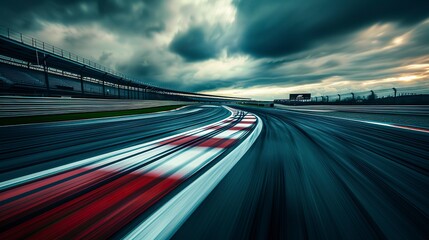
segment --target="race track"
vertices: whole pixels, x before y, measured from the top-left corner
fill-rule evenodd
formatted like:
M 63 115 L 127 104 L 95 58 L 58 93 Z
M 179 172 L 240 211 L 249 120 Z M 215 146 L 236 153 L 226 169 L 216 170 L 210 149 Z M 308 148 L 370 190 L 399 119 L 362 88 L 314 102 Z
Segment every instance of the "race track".
M 157 239 L 284 239 L 323 238 L 372 239 L 377 238 L 400 239 L 425 239 L 429 234 L 429 133 L 425 130 L 314 115 L 310 113 L 275 109 L 202 105 L 186 107 L 175 111 L 123 117 L 1 127 L 0 150 L 0 239 L 102 238 Z
M 259 138 L 237 165 L 209 196 L 176 234 L 174 238 L 183 239 L 193 235 L 192 239 L 307 239 L 378 239 L 382 238 L 395 239 L 426 239 L 429 233 L 429 133 L 355 121 L 346 120 L 290 111 L 259 108 L 244 109 L 257 114 L 262 120 L 264 127 Z

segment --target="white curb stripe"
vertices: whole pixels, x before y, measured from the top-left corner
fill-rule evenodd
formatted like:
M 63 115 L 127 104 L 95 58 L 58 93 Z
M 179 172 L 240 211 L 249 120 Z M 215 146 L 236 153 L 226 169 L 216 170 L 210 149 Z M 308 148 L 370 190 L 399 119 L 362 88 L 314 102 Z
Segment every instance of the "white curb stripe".
M 171 237 L 193 212 L 233 167 L 237 163 L 253 144 L 259 135 L 262 129 L 262 122 L 258 116 L 258 123 L 255 129 L 250 135 L 225 157 L 176 195 L 127 235 L 123 239 L 167 239 Z

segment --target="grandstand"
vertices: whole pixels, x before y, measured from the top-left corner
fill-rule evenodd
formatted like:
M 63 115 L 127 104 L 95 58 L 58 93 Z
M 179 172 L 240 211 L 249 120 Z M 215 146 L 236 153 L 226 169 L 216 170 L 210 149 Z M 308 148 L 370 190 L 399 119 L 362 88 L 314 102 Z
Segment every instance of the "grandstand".
M 92 61 L 34 38 L 29 37 L 8 28 L 0 27 L 0 95 L 58 96 L 102 98 L 137 99 L 150 100 L 206 101 L 236 102 L 250 99 L 209 95 L 175 90 L 163 88 L 148 84 L 112 70 Z
M 44 88 L 45 86 L 44 80 L 44 76 L 43 72 L 36 71 L 28 69 L 23 69 L 23 68 L 11 65 L 0 63 L 0 77 L 3 85 L 11 87 L 14 86 L 18 87 L 39 88 Z

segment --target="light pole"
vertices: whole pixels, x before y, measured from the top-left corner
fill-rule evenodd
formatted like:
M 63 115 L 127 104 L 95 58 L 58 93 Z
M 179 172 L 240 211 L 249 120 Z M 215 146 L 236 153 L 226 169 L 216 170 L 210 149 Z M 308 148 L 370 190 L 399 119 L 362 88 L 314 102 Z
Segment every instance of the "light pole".
M 338 97 L 338 102 L 341 102 L 341 95 L 339 94 L 337 94 L 339 98 Z
M 397 89 L 396 88 L 392 88 L 394 92 L 394 103 L 395 105 L 397 101 L 396 96 L 397 98 Z

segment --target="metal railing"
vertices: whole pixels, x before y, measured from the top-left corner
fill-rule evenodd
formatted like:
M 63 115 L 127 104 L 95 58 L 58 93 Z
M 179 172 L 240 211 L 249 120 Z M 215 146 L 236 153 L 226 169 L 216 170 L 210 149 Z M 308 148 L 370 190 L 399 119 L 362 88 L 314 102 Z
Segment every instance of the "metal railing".
M 331 95 L 321 95 L 312 97 L 310 101 L 313 102 L 331 102 L 329 103 L 339 102 L 337 103 L 343 102 L 370 101 L 379 99 L 388 98 L 408 96 L 425 95 L 429 95 L 429 83 L 424 83 L 426 84 L 421 84 L 417 86 L 403 87 L 394 87 L 386 89 L 379 89 L 363 91 L 356 92 L 342 93 L 335 94 Z
M 429 104 L 429 81 L 427 81 L 415 86 L 404 86 L 371 90 L 352 92 L 346 92 L 334 94 L 313 96 L 309 99 L 298 99 L 294 100 L 288 99 L 277 99 L 273 101 L 276 103 L 290 105 L 326 104 Z
M 162 94 L 184 96 L 199 98 L 205 98 L 237 100 L 247 99 L 245 98 L 231 97 L 210 95 L 188 92 L 179 91 L 144 82 L 137 78 L 131 77 L 99 64 L 89 59 L 80 56 L 71 52 L 37 39 L 37 38 L 27 36 L 19 32 L 6 27 L 0 26 L 0 36 L 29 46 L 46 52 L 71 61 L 79 63 L 104 73 L 107 73 L 117 78 L 123 83 L 121 85 L 117 82 L 111 84 L 119 88 L 124 89 L 134 88 L 143 91 L 153 91 Z M 86 81 L 93 81 L 94 79 L 85 78 Z M 55 70 L 48 67 L 48 71 L 55 71 Z M 94 81 L 101 81 L 105 83 L 104 80 L 96 79 Z M 139 87 L 129 86 L 133 83 Z M 58 69 L 56 70 L 62 71 L 62 69 Z M 12 64 L 12 61 L 8 62 Z
M 6 27 L 0 26 L 0 35 L 9 39 L 14 40 L 35 48 L 64 58 L 73 61 L 77 62 L 100 71 L 105 72 L 110 74 L 136 83 L 159 88 L 161 87 L 155 85 L 140 81 L 133 77 L 129 76 L 97 63 L 94 61 L 80 56 L 76 54 L 71 52 L 55 46 L 46 42 L 39 40 L 36 38 L 27 36 L 22 33 Z

